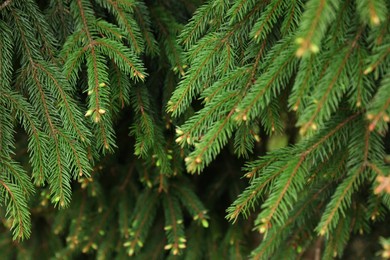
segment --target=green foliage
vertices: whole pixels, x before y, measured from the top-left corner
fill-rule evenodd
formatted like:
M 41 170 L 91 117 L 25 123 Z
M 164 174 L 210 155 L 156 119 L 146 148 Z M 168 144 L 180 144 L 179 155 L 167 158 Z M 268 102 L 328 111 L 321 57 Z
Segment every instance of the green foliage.
M 72 259 L 76 258 L 117 259 L 132 257 L 139 259 L 244 259 L 285 259 L 310 258 L 311 252 L 321 253 L 323 259 L 341 257 L 353 248 L 353 241 L 363 234 L 369 241 L 375 241 L 375 248 L 384 257 L 388 256 L 388 239 L 389 233 L 381 227 L 389 219 L 390 195 L 388 124 L 390 120 L 390 42 L 389 3 L 383 0 L 309 0 L 231 1 L 221 0 L 197 1 L 69 0 L 5 0 L 0 5 L 0 248 L 3 259 Z
M 386 89 L 388 74 L 388 36 L 389 25 L 386 19 L 388 5 L 383 2 L 360 1 L 272 1 L 268 4 L 240 1 L 227 7 L 218 29 L 210 31 L 200 25 L 203 17 L 197 13 L 183 30 L 189 64 L 189 68 L 170 100 L 167 108 L 175 116 L 182 115 L 195 99 L 202 99 L 202 105 L 177 130 L 178 137 L 175 142 L 191 150 L 185 160 L 187 169 L 191 173 L 202 172 L 233 139 L 236 155 L 247 155 L 254 149 L 253 142 L 259 139 L 258 132 L 249 129 L 260 122 L 268 133 L 272 135 L 274 131 L 284 132 L 283 123 L 277 123 L 278 127 L 272 126 L 265 120 L 280 119 L 280 110 L 289 113 L 296 112 L 294 121 L 301 135 L 300 140 L 293 145 L 273 151 L 258 160 L 248 163 L 246 176 L 250 177 L 249 185 L 228 210 L 228 219 L 236 221 L 240 214 L 248 217 L 253 209 L 262 208 L 254 222 L 255 229 L 264 234 L 262 242 L 250 255 L 255 259 L 267 259 L 273 255 L 277 259 L 297 257 L 297 251 L 279 251 L 282 243 L 298 244 L 301 252 L 309 248 L 311 243 L 304 243 L 301 236 L 325 236 L 325 258 L 341 255 L 348 242 L 352 230 L 367 232 L 373 215 L 363 214 L 368 205 L 359 198 L 366 187 L 375 186 L 375 176 L 388 176 L 387 166 L 383 161 L 385 151 L 384 136 L 387 131 L 389 94 Z M 310 197 L 305 194 L 321 198 L 316 209 L 307 209 Z M 186 35 L 197 28 L 202 28 L 204 32 L 191 38 Z M 301 224 L 311 222 L 303 232 L 296 230 Z M 271 114 L 267 112 L 275 102 L 279 105 Z M 315 192 L 320 187 L 328 187 L 319 196 Z M 207 3 L 198 10 L 206 12 Z M 343 150 L 346 155 L 339 158 Z

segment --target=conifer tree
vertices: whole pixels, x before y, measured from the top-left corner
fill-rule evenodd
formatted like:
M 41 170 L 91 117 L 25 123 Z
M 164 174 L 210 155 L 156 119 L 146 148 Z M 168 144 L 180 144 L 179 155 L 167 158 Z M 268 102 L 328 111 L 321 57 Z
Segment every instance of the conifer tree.
M 378 254 L 385 258 L 390 256 L 388 221 L 390 206 L 390 172 L 388 124 L 390 120 L 390 35 L 389 2 L 384 0 L 271 0 L 267 1 L 187 0 L 178 1 L 92 0 L 5 0 L 0 3 L 0 256 L 4 259 L 72 259 L 81 257 L 95 259 L 247 259 L 297 259 L 310 256 L 313 251 L 324 259 L 346 256 L 357 239 L 373 240 L 363 256 L 370 258 Z

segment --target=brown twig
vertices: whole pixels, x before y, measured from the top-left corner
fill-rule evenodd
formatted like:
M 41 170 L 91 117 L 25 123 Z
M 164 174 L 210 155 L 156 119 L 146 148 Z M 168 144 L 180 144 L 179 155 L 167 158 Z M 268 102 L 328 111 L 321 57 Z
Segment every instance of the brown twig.
M 4 9 L 5 7 L 9 5 L 12 1 L 13 0 L 7 0 L 3 2 L 0 6 L 0 10 Z

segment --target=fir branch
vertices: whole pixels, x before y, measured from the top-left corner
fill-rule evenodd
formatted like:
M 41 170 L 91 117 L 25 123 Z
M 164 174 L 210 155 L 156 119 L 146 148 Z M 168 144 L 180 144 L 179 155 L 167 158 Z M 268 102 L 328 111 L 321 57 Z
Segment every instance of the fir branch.
M 51 97 L 48 97 L 44 89 L 45 87 L 42 82 L 36 66 L 34 62 L 31 69 L 32 77 L 29 81 L 31 85 L 36 87 L 36 89 L 33 93 L 30 87 L 30 94 L 34 100 L 40 101 L 40 106 L 43 111 L 42 116 L 44 117 L 47 124 L 51 139 L 50 142 L 54 149 L 54 153 L 49 154 L 48 161 L 51 168 L 48 179 L 51 189 L 51 193 L 53 197 L 53 202 L 63 207 L 67 206 L 70 201 L 71 192 L 70 187 L 70 169 L 64 165 L 67 163 L 65 163 L 61 154 L 62 147 L 60 138 L 58 135 L 59 132 L 63 131 L 60 127 L 56 121 L 55 123 L 53 113 L 55 110 L 52 103 Z
M 58 32 L 57 37 L 59 44 L 63 44 L 68 35 L 70 35 L 71 25 L 72 23 L 70 13 L 69 6 L 67 2 L 61 1 L 50 1 L 49 6 L 45 13 L 47 18 L 48 24 L 51 28 L 52 32 Z
M 137 118 L 134 124 L 131 128 L 130 134 L 135 136 L 136 140 L 134 150 L 134 154 L 141 157 L 146 157 L 149 151 L 153 146 L 155 142 L 155 126 L 153 118 L 151 114 L 149 98 L 148 94 L 145 89 L 140 87 L 135 87 L 130 96 L 133 108 L 137 116 Z
M 113 59 L 120 69 L 124 72 L 132 77 L 138 78 L 144 80 L 146 74 L 142 66 L 142 62 L 131 53 L 127 49 L 124 45 L 118 42 L 108 39 L 96 39 L 93 43 L 95 44 L 98 50 L 105 54 L 110 58 Z
M 155 120 L 155 143 L 152 157 L 154 161 L 153 164 L 155 164 L 159 170 L 160 177 L 165 179 L 167 174 L 167 176 L 168 176 L 174 173 L 174 171 L 172 165 L 172 151 L 169 146 L 168 147 L 169 141 L 165 139 L 164 140 L 163 126 L 162 126 L 160 121 Z M 162 191 L 161 188 L 166 189 L 165 187 L 160 187 L 160 191 Z M 161 185 L 163 184 L 161 181 Z
M 238 97 L 238 93 L 235 91 L 231 91 L 227 96 L 226 93 L 223 97 L 213 101 L 208 104 L 207 108 L 203 109 L 189 120 L 180 128 L 176 130 L 176 131 L 179 136 L 175 141 L 183 147 L 186 144 L 193 144 L 203 136 L 209 129 L 205 129 L 205 126 L 212 125 L 216 121 L 222 118 L 220 115 L 226 113 L 230 107 L 230 102 L 228 101 L 234 100 Z M 211 118 L 213 121 L 209 122 Z
M 204 79 L 208 79 L 214 76 L 214 70 L 223 76 L 225 71 L 220 69 L 214 64 L 216 59 L 218 64 L 228 64 L 231 66 L 229 62 L 231 55 L 223 55 L 223 52 L 230 54 L 230 41 L 235 41 L 232 39 L 235 33 L 237 33 L 245 23 L 257 10 L 256 8 L 244 17 L 246 18 L 236 24 L 225 33 L 210 33 L 197 42 L 189 51 L 189 57 L 193 60 L 190 68 L 168 102 L 167 111 L 172 113 L 173 116 L 178 116 L 183 113 L 185 109 L 189 106 L 191 99 L 195 97 L 200 92 L 201 88 L 207 88 L 203 84 Z M 196 53 L 202 51 L 203 55 L 198 57 Z M 206 42 L 210 42 L 207 45 Z
M 164 229 L 166 233 L 167 237 L 168 243 L 163 249 L 168 250 L 174 255 L 179 255 L 186 246 L 186 240 L 184 232 L 183 218 L 182 213 L 180 209 L 179 204 L 176 198 L 167 194 L 165 194 L 163 201 L 165 217 L 165 225 Z
M 266 39 L 267 35 L 272 29 L 272 27 L 276 22 L 281 15 L 283 11 L 283 0 L 272 0 L 271 3 L 267 5 L 260 18 L 253 27 L 250 33 L 250 36 L 254 38 L 257 42 L 259 42 Z
M 281 28 L 281 32 L 285 37 L 289 34 L 294 32 L 297 28 L 299 24 L 300 18 L 302 16 L 303 4 L 301 0 L 293 0 L 285 2 L 284 3 L 286 9 L 284 14 L 286 18 L 283 20 Z
M 67 146 L 68 149 L 72 151 L 71 153 L 73 157 L 73 160 L 69 162 L 69 163 L 74 171 L 73 177 L 76 179 L 83 176 L 86 177 L 90 177 L 91 167 L 90 168 L 90 163 L 87 156 L 87 153 L 84 146 L 80 146 L 73 140 L 72 140 L 70 136 L 61 132 L 57 133 L 66 141 L 64 146 Z
M 88 253 L 100 258 L 125 258 L 136 254 L 136 258 L 149 259 L 165 256 L 172 259 L 182 252 L 185 259 L 243 258 L 251 250 L 252 259 L 279 259 L 302 258 L 312 248 L 317 249 L 316 258 L 340 256 L 355 232 L 369 232 L 373 221 L 384 221 L 390 207 L 390 197 L 386 191 L 389 171 L 386 139 L 390 110 L 388 94 L 389 40 L 388 3 L 383 0 L 342 1 L 338 0 L 269 0 L 265 1 L 245 0 L 181 1 L 78 0 L 55 1 L 49 0 L 4 0 L 0 6 L 0 202 L 3 206 L 3 228 L 11 228 L 14 239 L 22 239 L 30 222 L 29 210 L 33 215 L 32 220 L 42 232 L 27 245 L 17 243 L 10 247 L 9 234 L 0 235 L 0 249 L 4 258 L 79 258 Z M 243 170 L 250 183 L 238 182 L 237 167 L 241 159 L 224 163 L 232 153 L 239 156 L 264 154 L 274 140 L 273 131 L 283 131 L 284 125 L 290 146 L 270 152 L 247 164 Z M 126 162 L 127 147 L 134 145 L 138 155 L 136 176 L 125 173 L 124 168 L 134 168 Z M 225 217 L 238 224 L 231 228 L 219 220 L 222 205 L 215 204 L 218 197 L 233 201 Z M 253 227 L 265 233 L 261 238 L 249 232 L 250 221 L 237 221 L 239 215 L 246 217 L 258 209 L 262 205 Z M 213 162 L 213 175 L 187 179 L 180 175 L 186 166 L 188 172 L 200 172 Z M 61 207 L 69 205 L 72 192 L 73 208 L 56 215 L 48 206 L 49 201 Z M 210 219 L 201 199 L 194 191 L 200 184 L 210 210 Z M 30 178 L 38 185 L 48 184 L 36 198 Z M 47 237 L 48 230 L 67 238 L 65 242 Z M 114 153 L 116 133 L 120 142 L 118 156 L 106 155 L 107 151 Z M 176 127 L 178 145 L 172 142 L 172 127 Z M 189 212 L 189 226 L 183 221 L 183 209 Z M 128 125 L 135 137 L 125 141 Z M 295 125 L 308 135 L 298 137 Z M 237 198 L 241 184 L 248 187 Z M 160 111 L 164 106 L 175 118 Z M 191 18 L 195 5 L 202 5 Z M 221 177 L 218 172 L 226 168 L 228 172 Z M 163 212 L 166 218 L 154 218 Z M 53 223 L 52 228 L 39 223 Z M 73 186 L 72 179 L 78 179 L 79 183 Z M 80 114 L 85 108 L 87 119 Z M 146 81 L 146 71 L 152 76 Z M 294 111 L 286 114 L 286 108 Z
M 5 22 L 0 20 L 0 28 L 2 32 L 0 36 L 0 80 L 1 80 L 0 84 L 1 88 L 8 89 L 11 81 L 12 75 L 12 64 L 13 48 L 14 44 L 12 40 L 12 33 L 11 29 Z
M 269 68 L 258 78 L 253 86 L 246 94 L 244 98 L 237 107 L 235 118 L 238 122 L 252 120 L 259 115 L 260 111 L 259 107 L 264 108 L 267 106 L 272 98 L 284 88 L 283 84 L 288 80 L 295 69 L 297 62 L 293 54 L 293 49 L 290 44 L 286 50 L 282 47 L 290 41 L 288 41 L 282 42 L 275 47 L 275 52 L 271 52 L 272 57 L 276 57 L 275 60 Z
M 307 193 L 308 199 L 306 200 L 301 200 L 302 203 L 299 206 L 295 207 L 285 224 L 281 226 L 272 226 L 262 242 L 256 249 L 252 251 L 251 256 L 254 259 L 263 259 L 269 257 L 278 247 L 282 241 L 288 237 L 288 232 L 289 228 L 295 224 L 302 215 L 309 207 L 313 206 L 312 204 L 316 202 L 330 187 L 332 183 L 328 183 L 317 190 L 311 189 L 312 193 L 314 190 L 314 195 L 310 192 Z
M 48 56 L 53 63 L 56 63 L 56 53 L 57 42 L 52 32 L 49 28 L 49 26 L 34 0 L 25 0 L 20 7 L 23 12 L 29 13 L 29 22 L 33 24 L 33 27 L 36 31 L 38 38 L 39 43 L 40 41 L 40 51 L 44 57 Z
M 145 189 L 144 191 L 138 199 L 132 218 L 132 225 L 130 233 L 130 237 L 128 241 L 124 243 L 124 246 L 129 248 L 127 251 L 129 256 L 131 256 L 142 248 L 147 235 L 149 231 L 151 225 L 156 213 L 156 208 L 158 205 L 158 193 L 153 191 L 149 189 Z M 147 205 L 144 201 L 148 201 Z
M 123 37 L 124 32 L 117 27 L 110 23 L 99 19 L 96 23 L 97 30 L 103 35 L 107 35 L 108 37 L 116 40 L 117 41 L 121 41 Z
M 29 148 L 31 155 L 31 163 L 33 167 L 33 176 L 35 184 L 39 185 L 43 185 L 45 179 L 46 173 L 46 159 L 45 152 L 48 150 L 47 145 L 48 144 L 46 136 L 40 129 L 38 122 L 38 120 L 35 116 L 34 110 L 26 101 L 23 97 L 15 93 L 8 93 L 0 89 L 1 97 L 6 98 L 8 102 L 7 103 L 11 108 L 11 109 L 16 111 L 16 116 L 20 121 L 22 126 L 29 135 Z
M 347 242 L 349 238 L 350 234 L 351 218 L 349 213 L 348 215 L 338 221 L 337 226 L 334 231 L 332 235 L 327 241 L 324 251 L 323 256 L 325 258 L 334 258 L 337 256 L 342 257 L 342 253 Z
M 338 131 L 342 129 L 350 124 L 350 122 L 355 120 L 361 115 L 360 111 L 355 113 L 345 118 L 340 122 L 336 122 L 335 126 L 329 127 L 325 130 L 327 130 L 324 134 L 320 135 L 318 134 L 319 139 L 318 140 L 314 138 L 313 137 L 314 143 L 308 142 L 308 146 L 306 146 L 306 150 L 300 155 L 302 156 L 306 156 L 308 155 L 317 149 L 320 149 L 322 144 L 323 144 L 332 137 L 336 135 Z
M 306 106 L 305 98 L 307 95 L 308 91 L 310 91 L 310 83 L 313 82 L 315 77 L 318 73 L 317 68 L 319 64 L 318 55 L 311 55 L 310 58 L 302 60 L 300 64 L 291 94 L 289 96 L 289 106 L 293 111 L 297 111 L 299 114 Z
M 242 20 L 246 15 L 246 14 L 254 9 L 256 9 L 255 7 L 257 3 L 257 1 L 251 0 L 241 0 L 239 1 L 235 1 L 235 2 L 232 6 L 227 13 L 227 15 L 230 19 L 230 20 L 229 24 L 232 25 Z
M 299 156 L 294 156 L 290 161 L 286 162 L 288 166 L 283 174 L 276 181 L 272 188 L 271 193 L 263 205 L 263 210 L 259 215 L 256 221 L 257 225 L 259 225 L 259 230 L 264 233 L 273 221 L 279 225 L 283 225 L 287 217 L 288 209 L 292 207 L 292 203 L 297 200 L 297 193 L 303 188 L 305 177 L 307 174 L 307 170 L 304 164 L 305 161 L 311 153 L 317 149 L 321 148 L 322 143 L 323 144 L 351 121 L 355 119 L 360 114 L 358 113 L 349 117 L 335 126 L 329 129 L 327 133 L 319 135 L 321 138 L 313 143 L 311 143 L 301 152 Z
M 344 216 L 345 210 L 341 209 L 346 206 L 346 202 L 350 201 L 351 194 L 356 187 L 360 181 L 358 180 L 365 174 L 364 170 L 366 170 L 362 167 L 352 172 L 344 181 L 338 188 L 332 200 L 331 204 L 329 204 L 321 219 L 320 223 L 316 229 L 320 235 L 330 234 L 328 233 L 332 232 L 332 235 L 339 219 L 340 210 Z
M 56 91 L 60 94 L 58 98 L 61 102 L 61 108 L 65 108 L 66 121 L 70 122 L 69 127 L 67 123 L 65 126 L 70 131 L 74 130 L 77 137 L 82 141 L 88 143 L 90 134 L 83 122 L 81 114 L 76 105 L 71 99 L 66 91 L 69 91 L 69 87 L 64 79 L 61 78 L 59 71 L 55 71 L 55 68 L 50 68 L 49 64 L 40 63 L 36 63 L 35 66 L 49 78 L 51 82 L 50 86 L 56 86 Z
M 179 37 L 180 41 L 184 45 L 186 49 L 190 49 L 194 43 L 198 41 L 205 32 L 208 27 L 206 22 L 213 18 L 217 18 L 217 20 L 213 22 L 214 26 L 222 22 L 223 15 L 228 5 L 229 1 L 223 0 L 219 0 L 215 1 L 211 0 L 208 3 L 202 6 L 195 11 L 195 13 L 188 24 L 184 29 Z
M 368 66 L 364 72 L 364 74 L 368 74 L 377 69 L 377 67 L 381 65 L 386 62 L 386 61 L 390 55 L 390 47 L 386 48 L 382 48 L 383 50 L 384 51 L 378 52 L 378 54 L 373 57 L 377 58 Z
M 128 78 L 125 74 L 121 72 L 117 65 L 113 62 L 112 61 L 112 66 L 110 70 L 110 76 L 109 74 L 110 81 L 110 85 L 116 87 L 112 89 L 112 100 L 111 104 L 112 110 L 117 114 L 120 110 L 125 108 L 125 106 L 130 104 L 130 89 L 131 87 L 130 82 Z
M 286 169 L 283 174 L 276 181 L 269 197 L 262 206 L 264 210 L 258 216 L 255 223 L 258 227 L 259 231 L 262 233 L 266 232 L 271 223 L 272 219 L 277 225 L 281 225 L 285 222 L 288 209 L 292 207 L 293 203 L 297 200 L 297 193 L 303 189 L 303 181 L 307 175 L 307 170 L 303 165 L 306 156 L 300 156 L 299 158 L 295 158 L 288 162 Z
M 188 183 L 172 183 L 172 192 L 181 202 L 185 208 L 186 208 L 193 218 L 194 221 L 197 221 L 201 223 L 204 227 L 208 227 L 207 215 L 207 211 L 205 207 L 201 201 L 191 188 Z
M 356 2 L 356 7 L 361 19 L 363 23 L 366 23 L 368 20 L 371 26 L 377 26 L 388 19 L 387 12 L 387 8 L 386 4 L 384 0 L 362 0 Z
M 10 183 L 4 179 L 0 179 L 0 185 L 4 188 L 0 192 L 2 193 L 2 197 L 4 201 L 7 206 L 6 212 L 6 216 L 13 219 L 11 226 L 14 241 L 15 239 L 22 240 L 30 237 L 31 229 L 30 214 L 28 210 L 26 199 L 23 195 L 23 193 L 17 185 Z
M 249 157 L 249 153 L 253 150 L 255 141 L 259 141 L 261 139 L 258 135 L 258 127 L 254 127 L 257 125 L 255 124 L 241 124 L 238 128 L 235 134 L 234 143 L 234 153 L 238 155 L 238 157 L 248 158 Z
M 278 100 L 271 102 L 268 106 L 263 109 L 261 115 L 260 113 L 261 121 L 261 122 L 265 129 L 266 133 L 270 135 L 273 133 L 281 133 L 283 129 L 283 122 L 281 121 L 281 117 L 279 111 L 280 111 L 279 102 Z
M 376 127 L 379 123 L 389 122 L 390 118 L 389 116 L 390 112 L 389 110 L 390 106 L 390 98 L 386 94 L 390 89 L 390 74 L 388 73 L 387 73 L 382 80 L 380 88 L 379 88 L 377 93 L 374 98 L 369 107 L 369 111 L 367 113 L 367 117 L 371 122 L 369 129 L 373 132 Z
M 295 54 L 299 57 L 306 55 L 308 51 L 315 53 L 319 52 L 320 44 L 321 40 L 325 34 L 328 25 L 333 21 L 335 17 L 335 13 L 338 8 L 339 4 L 339 0 L 332 0 L 328 1 L 324 0 L 309 0 L 306 4 L 305 8 L 305 12 L 303 14 L 298 31 L 300 36 L 296 40 L 297 44 L 299 44 L 299 47 Z
M 90 56 L 87 57 L 88 82 L 89 106 L 89 111 L 91 111 L 93 115 L 93 119 L 95 123 L 100 123 L 102 115 L 106 114 L 107 110 L 109 106 L 108 101 L 109 91 L 106 85 L 108 81 L 107 68 L 104 62 L 104 58 L 101 54 L 96 52 L 95 48 L 91 48 Z M 102 135 L 104 146 L 108 150 L 109 143 L 103 129 Z
M 360 48 L 355 51 L 354 55 L 349 59 L 351 60 L 348 65 L 347 72 L 350 80 L 355 83 L 351 86 L 350 93 L 349 103 L 351 104 L 351 107 L 358 109 L 362 107 L 367 107 L 374 91 L 375 86 L 372 78 L 364 75 L 364 60 L 367 54 Z
M 357 155 L 355 150 L 355 154 L 351 152 L 351 157 L 348 163 L 349 168 L 348 175 L 338 187 L 327 207 L 316 229 L 321 235 L 329 234 L 335 228 L 336 224 L 340 217 L 340 212 L 343 216 L 351 203 L 351 197 L 353 193 L 369 175 L 367 167 L 368 161 L 374 159 L 369 157 L 371 149 L 376 149 L 379 144 L 377 139 L 374 135 L 376 134 L 369 131 L 369 127 L 365 125 L 364 127 L 356 128 L 354 136 L 354 140 L 350 143 L 350 147 L 356 148 L 355 144 L 359 143 L 360 149 Z M 364 142 L 360 142 L 363 138 Z
M 174 17 L 168 13 L 165 9 L 156 7 L 151 10 L 151 13 L 154 18 L 156 28 L 159 33 L 160 37 L 161 45 L 165 47 L 165 53 L 167 57 L 171 64 L 173 71 L 178 71 L 182 77 L 185 75 L 184 69 L 187 65 L 183 64 L 183 51 L 176 41 L 176 37 L 182 26 L 175 21 Z
M 29 177 L 22 167 L 12 160 L 11 158 L 3 156 L 0 156 L 0 157 L 2 164 L 2 170 L 3 174 L 2 175 L 12 182 L 14 184 L 18 186 L 22 192 L 24 197 L 30 197 L 34 192 L 34 188 Z
M 34 88 L 28 88 L 29 95 L 31 100 L 35 101 L 35 105 L 38 109 L 40 116 L 45 119 L 45 127 L 52 138 L 50 142 L 55 148 L 55 153 L 49 155 L 48 160 L 51 168 L 48 172 L 49 176 L 48 180 L 51 188 L 52 199 L 54 203 L 58 204 L 62 207 L 66 206 L 70 199 L 70 169 L 65 164 L 62 159 L 61 152 L 62 147 L 57 133 L 62 131 L 60 124 L 53 119 L 59 114 L 54 106 L 54 99 L 48 93 L 46 82 L 39 65 L 42 58 L 34 49 L 37 44 L 34 40 L 30 41 L 31 36 L 29 31 L 24 29 L 28 26 L 17 15 L 17 10 L 13 10 L 12 12 L 14 20 L 19 29 L 21 43 L 24 45 L 28 64 L 25 71 L 30 75 L 23 84 L 29 84 L 36 87 Z M 28 76 L 22 74 L 24 78 Z
M 0 156 L 7 156 L 11 154 L 15 146 L 15 143 L 13 135 L 13 121 L 11 115 L 11 111 L 6 111 L 6 107 L 0 106 Z M 2 99 L 1 101 L 0 99 L 0 104 L 3 103 Z
M 309 105 L 306 110 L 299 119 L 298 124 L 302 126 L 300 131 L 303 135 L 310 128 L 316 130 L 321 123 L 329 118 L 333 112 L 337 109 L 338 103 L 345 91 L 344 88 L 337 86 L 337 84 L 341 84 L 345 86 L 346 84 L 342 83 L 345 76 L 347 64 L 348 64 L 349 58 L 353 51 L 358 45 L 357 41 L 361 36 L 363 28 L 362 26 L 348 47 L 344 48 L 340 51 L 343 55 L 339 55 L 340 60 L 332 63 L 318 83 L 321 86 L 315 96 L 319 98 L 318 100 L 314 100 L 313 104 Z
M 60 208 L 64 208 L 69 205 L 71 198 L 71 187 L 70 182 L 71 178 L 70 169 L 67 167 L 66 162 L 62 161 L 63 153 L 61 153 L 61 147 L 58 146 L 61 141 L 59 137 L 54 138 L 54 140 L 50 140 L 48 145 L 54 147 L 54 151 L 48 155 L 47 159 L 48 163 L 48 167 L 50 170 L 48 173 L 48 181 L 50 186 L 52 199 L 52 203 L 59 206 Z
M 275 179 L 287 169 L 288 164 L 283 165 L 280 169 L 276 171 L 272 171 L 271 174 L 265 172 L 260 176 L 252 180 L 249 185 L 244 192 L 239 195 L 238 197 L 231 205 L 227 210 L 228 214 L 226 218 L 234 223 L 236 222 L 240 214 L 244 214 L 244 217 L 248 217 L 249 213 L 249 210 L 254 208 L 255 204 L 259 198 L 268 191 L 267 186 L 271 186 Z M 258 169 L 254 170 L 258 172 Z M 263 166 L 257 167 L 259 168 Z
M 248 66 L 244 66 L 232 70 L 226 73 L 224 77 L 213 84 L 208 88 L 204 90 L 201 94 L 201 98 L 203 98 L 205 105 L 212 108 L 219 105 L 211 103 L 215 97 L 220 97 L 222 92 L 233 90 L 239 90 L 238 87 L 243 83 L 247 86 L 249 83 L 249 78 L 246 78 L 251 75 L 252 77 L 250 80 L 252 80 L 254 75 L 255 71 Z
M 216 156 L 220 151 L 223 146 L 227 143 L 228 138 L 230 138 L 235 128 L 233 124 L 232 116 L 235 110 L 235 106 L 225 118 L 218 121 L 213 125 L 213 129 L 204 136 L 202 140 L 201 146 L 199 145 L 196 150 L 192 152 L 189 156 L 185 158 L 186 166 L 188 172 L 193 173 L 202 171 L 206 165 L 208 165 Z
M 21 45 L 24 47 L 25 55 L 22 56 L 24 63 L 25 58 L 27 58 L 27 62 L 31 63 L 29 64 L 34 64 L 34 58 L 40 57 L 40 56 L 36 51 L 38 44 L 35 37 L 32 35 L 32 31 L 29 24 L 26 24 L 26 20 L 28 20 L 28 19 L 24 13 L 17 9 L 13 8 L 12 7 L 11 12 L 14 24 L 18 30 L 18 35 L 15 36 L 21 37 L 16 41 L 21 41 Z
M 210 64 L 212 60 L 218 58 L 218 50 L 225 44 L 219 40 L 218 35 L 212 35 L 211 37 L 207 37 L 201 41 L 206 41 L 210 43 L 206 46 L 207 51 L 203 50 L 204 54 L 195 58 L 193 62 L 194 67 L 190 67 L 180 84 L 173 93 L 168 105 L 167 111 L 172 113 L 174 117 L 178 116 L 183 113 L 185 109 L 189 106 L 191 99 L 197 95 L 200 91 L 201 80 L 204 78 L 211 77 L 210 73 L 212 64 Z
M 236 110 L 236 108 L 240 102 L 239 97 L 243 96 L 253 83 L 254 81 L 254 77 L 264 50 L 262 46 L 258 52 L 253 66 L 249 72 L 250 77 L 238 78 L 239 84 L 245 86 L 241 92 L 229 91 L 229 88 L 236 87 L 235 80 L 235 76 L 238 71 L 238 74 L 248 71 L 248 69 L 244 67 L 239 69 L 233 73 L 226 76 L 227 87 L 225 87 L 225 82 L 223 79 L 221 86 L 226 88 L 225 93 L 218 95 L 212 101 L 208 102 L 206 108 L 199 113 L 200 120 L 195 116 L 193 117 L 194 121 L 189 123 L 196 125 L 196 127 L 201 125 L 203 118 L 213 118 L 213 122 L 208 122 L 202 123 L 210 126 L 211 130 L 203 136 L 199 144 L 196 144 L 196 150 L 191 153 L 185 160 L 186 161 L 187 169 L 191 172 L 199 171 L 209 163 L 211 159 L 215 157 L 219 153 L 220 149 L 224 146 L 228 138 L 237 127 L 230 119 Z M 179 136 L 176 142 L 182 142 L 185 140 L 190 144 L 194 141 L 180 129 L 177 129 Z M 218 82 L 209 88 L 213 90 L 220 88 L 220 82 Z M 221 117 L 220 114 L 228 114 L 224 117 Z M 209 113 L 210 109 L 213 113 L 211 117 Z M 217 112 L 215 117 L 213 112 Z M 199 136 L 194 136 L 195 138 L 199 138 Z M 240 81 L 244 79 L 244 83 Z M 221 103 L 219 99 L 223 100 Z M 204 134 L 200 132 L 199 135 Z
M 65 78 L 70 82 L 71 86 L 75 86 L 78 78 L 78 73 L 80 70 L 82 63 L 85 61 L 87 54 L 88 47 L 86 46 L 84 47 L 80 47 L 76 50 L 70 50 L 72 49 L 67 50 L 65 47 L 62 53 L 63 58 L 66 59 L 64 66 L 64 70 Z M 65 44 L 67 47 L 67 43 L 72 41 L 72 40 L 78 38 L 70 36 Z M 80 32 L 80 37 L 84 36 Z M 76 46 L 79 43 L 75 43 L 75 48 Z M 70 46 L 73 43 L 69 43 Z
M 140 1 L 141 2 L 136 2 L 136 6 L 133 7 L 135 14 L 135 18 L 140 27 L 141 31 L 141 35 L 142 34 L 146 44 L 146 53 L 151 55 L 153 56 L 158 54 L 159 52 L 158 46 L 151 29 L 151 22 L 149 18 L 149 13 L 147 8 L 144 3 Z
M 138 54 L 142 52 L 144 48 L 143 43 L 143 39 L 141 36 L 140 30 L 137 24 L 129 14 L 131 12 L 132 12 L 136 5 L 134 2 L 121 2 L 117 3 L 116 1 L 109 0 L 107 1 L 97 1 L 101 4 L 107 8 L 115 15 L 120 26 L 125 30 L 130 41 L 130 45 L 134 52 Z

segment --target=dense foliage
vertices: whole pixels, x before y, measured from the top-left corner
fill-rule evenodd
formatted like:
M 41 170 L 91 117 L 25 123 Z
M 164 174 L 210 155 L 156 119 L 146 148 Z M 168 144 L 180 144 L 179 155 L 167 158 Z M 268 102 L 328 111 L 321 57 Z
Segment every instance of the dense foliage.
M 390 2 L 383 0 L 237 0 L 182 1 L 83 0 L 4 0 L 0 4 L 0 210 L 1 217 L 0 254 L 2 259 L 94 258 L 181 259 L 261 259 L 332 258 L 346 256 L 360 239 L 366 244 L 364 252 L 355 252 L 352 257 L 390 257 L 390 232 L 388 228 L 390 204 L 390 171 L 388 125 L 390 118 Z

